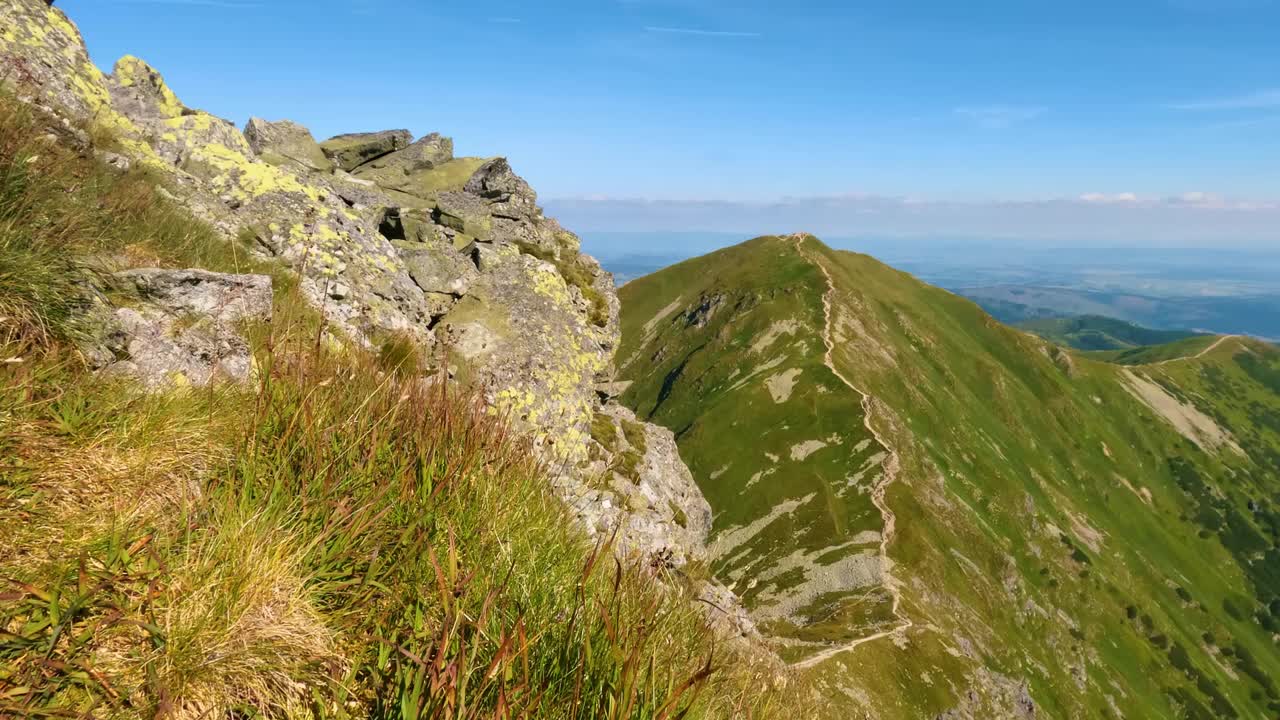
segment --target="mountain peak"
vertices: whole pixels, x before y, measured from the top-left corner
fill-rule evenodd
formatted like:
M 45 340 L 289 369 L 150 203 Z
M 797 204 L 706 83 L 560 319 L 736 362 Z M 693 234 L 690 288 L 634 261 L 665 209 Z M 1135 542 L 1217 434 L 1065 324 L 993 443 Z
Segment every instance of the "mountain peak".
M 1113 716 L 1151 716 L 1174 706 L 1206 708 L 1198 717 L 1233 717 L 1269 703 L 1266 681 L 1240 679 L 1277 660 L 1269 633 L 1221 603 L 1260 607 L 1279 589 L 1254 552 L 1277 561 L 1267 520 L 1247 520 L 1279 465 L 1280 427 L 1263 430 L 1252 420 L 1263 407 L 1280 408 L 1280 352 L 1259 342 L 1214 338 L 1164 361 L 1131 368 L 1090 359 L 1001 325 L 972 303 L 859 254 L 832 250 L 811 235 L 767 236 L 665 269 L 622 287 L 621 376 L 632 383 L 622 399 L 639 414 L 675 431 L 683 454 L 714 512 L 711 572 L 740 593 L 761 630 L 783 658 L 819 679 L 851 690 L 827 712 L 831 718 L 886 708 L 910 708 L 894 717 L 1031 717 L 1050 707 L 1065 716 L 1093 715 L 1101 688 L 1123 688 L 1108 702 Z M 861 670 L 870 663 L 962 691 L 933 697 L 912 683 L 883 683 Z M 1202 637 L 1221 637 L 1226 627 L 1251 659 L 1223 674 L 1220 655 Z M 1233 521 L 1251 542 L 1227 529 Z

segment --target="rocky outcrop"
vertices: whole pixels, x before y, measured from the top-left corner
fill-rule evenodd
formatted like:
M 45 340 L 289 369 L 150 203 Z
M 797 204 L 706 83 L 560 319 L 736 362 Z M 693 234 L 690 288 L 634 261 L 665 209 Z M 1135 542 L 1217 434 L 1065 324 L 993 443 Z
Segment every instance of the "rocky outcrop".
M 389 130 L 380 132 L 344 134 L 329 139 L 321 144 L 323 154 L 333 162 L 339 169 L 349 172 L 366 163 L 407 147 L 412 140 L 412 134 L 407 130 Z
M 95 137 L 110 136 L 116 167 L 146 167 L 178 200 L 231 241 L 250 240 L 259 259 L 296 272 L 303 295 L 342 337 L 370 348 L 407 338 L 457 382 L 470 384 L 519 424 L 564 474 L 556 486 L 593 532 L 618 530 L 623 547 L 675 567 L 700 554 L 711 516 L 666 432 L 639 422 L 620 408 L 603 406 L 595 385 L 609 380 L 618 336 L 618 301 L 611 276 L 581 252 L 578 238 L 541 213 L 535 192 L 504 159 L 455 158 L 452 139 L 433 133 L 415 140 L 406 130 L 341 135 L 319 143 L 298 123 L 252 119 L 243 131 L 227 121 L 184 104 L 156 70 L 138 58 L 124 57 L 107 76 L 90 62 L 77 28 L 44 0 L 0 0 L 0 79 L 21 97 L 65 118 L 68 129 L 93 128 Z M 139 271 L 122 278 L 134 284 L 139 303 L 110 309 L 110 338 L 93 353 L 105 368 L 156 384 L 180 378 L 195 384 L 250 375 L 248 350 L 232 330 L 270 311 L 270 291 L 264 280 L 189 271 Z
M 251 149 L 265 162 L 303 172 L 327 172 L 333 168 L 333 164 L 325 155 L 308 129 L 290 121 L 269 122 L 258 118 L 251 118 L 246 126 L 244 133 Z
M 254 361 L 244 335 L 248 324 L 269 322 L 272 314 L 272 282 L 268 276 L 223 274 L 194 269 L 168 270 L 152 268 L 115 273 L 112 284 L 117 299 L 109 306 L 100 304 L 95 312 L 99 341 L 84 348 L 92 363 L 108 374 L 133 378 L 149 389 L 161 389 L 176 385 L 202 386 L 219 379 L 242 382 L 249 380 Z

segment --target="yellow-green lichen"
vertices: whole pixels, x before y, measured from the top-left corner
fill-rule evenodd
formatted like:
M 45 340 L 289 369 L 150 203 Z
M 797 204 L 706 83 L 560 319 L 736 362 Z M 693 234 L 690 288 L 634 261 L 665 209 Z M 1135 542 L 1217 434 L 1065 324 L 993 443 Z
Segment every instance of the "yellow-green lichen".
M 114 72 L 115 81 L 123 87 L 150 86 L 158 96 L 158 110 L 164 117 L 177 118 L 182 115 L 184 107 L 159 74 L 145 62 L 133 55 L 126 55 L 117 62 Z
M 544 265 L 539 265 L 530 270 L 529 275 L 533 282 L 532 286 L 535 292 L 550 299 L 558 305 L 566 306 L 571 302 L 567 286 L 560 275 Z
M 188 161 L 196 166 L 203 164 L 219 172 L 213 179 L 214 184 L 240 201 L 246 201 L 272 193 L 302 193 L 315 202 L 319 202 L 322 193 L 316 188 L 304 184 L 294 175 L 267 164 L 251 160 L 242 153 L 218 143 L 210 143 L 194 151 Z

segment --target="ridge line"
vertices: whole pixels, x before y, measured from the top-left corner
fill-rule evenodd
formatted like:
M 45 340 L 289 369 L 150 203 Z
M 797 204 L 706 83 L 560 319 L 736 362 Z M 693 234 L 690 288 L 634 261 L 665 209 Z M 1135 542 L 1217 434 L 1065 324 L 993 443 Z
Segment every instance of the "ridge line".
M 915 625 L 901 610 L 902 593 L 897 579 L 892 572 L 893 563 L 888 551 L 896 530 L 896 515 L 888 506 L 886 499 L 887 488 L 896 480 L 901 467 L 899 454 L 878 432 L 871 421 L 875 400 L 872 395 L 856 386 L 838 370 L 833 360 L 835 345 L 832 334 L 832 297 L 835 291 L 834 281 L 829 271 L 823 263 L 804 249 L 805 234 L 799 233 L 788 238 L 794 241 L 798 253 L 822 272 L 826 286 L 822 296 L 824 319 L 821 335 L 826 349 L 822 362 L 838 379 L 862 398 L 864 426 L 889 454 L 883 479 L 874 486 L 871 493 L 872 503 L 882 515 L 883 525 L 880 546 L 880 554 L 884 563 L 884 584 L 892 598 L 892 612 L 899 624 L 890 630 L 881 631 L 839 646 L 833 647 L 792 664 L 792 668 L 801 669 L 811 667 L 839 654 L 850 651 L 863 644 L 901 634 Z
M 1137 367 L 1153 367 L 1185 361 L 1201 359 L 1227 342 L 1234 339 L 1242 339 L 1243 336 L 1236 334 L 1228 334 L 1220 337 L 1212 344 L 1194 355 L 1190 355 L 1167 359 L 1162 361 L 1134 366 Z

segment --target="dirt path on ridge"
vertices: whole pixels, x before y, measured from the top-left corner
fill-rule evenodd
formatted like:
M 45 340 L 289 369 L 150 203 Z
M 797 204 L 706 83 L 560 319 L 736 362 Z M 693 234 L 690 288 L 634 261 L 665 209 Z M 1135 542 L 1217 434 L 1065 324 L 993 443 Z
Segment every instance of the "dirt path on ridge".
M 832 297 L 835 291 L 833 278 L 822 261 L 806 252 L 803 246 L 804 235 L 798 234 L 791 237 L 802 257 L 817 267 L 823 274 L 827 287 L 823 294 L 824 321 L 822 335 L 826 350 L 822 361 L 838 379 L 862 398 L 865 427 L 888 454 L 882 479 L 872 489 L 871 500 L 883 517 L 883 530 L 880 545 L 880 553 L 884 563 L 884 583 L 892 598 L 892 611 L 898 622 L 897 626 L 826 650 L 793 664 L 794 668 L 801 669 L 811 667 L 839 654 L 850 651 L 863 644 L 904 633 L 915 624 L 901 612 L 902 593 L 897 580 L 892 573 L 893 563 L 887 551 L 896 531 L 896 516 L 886 503 L 886 489 L 896 480 L 901 466 L 898 454 L 877 431 L 871 421 L 874 405 L 873 398 L 853 384 L 836 367 L 832 357 L 835 346 L 832 330 Z
M 1243 338 L 1239 335 L 1224 335 L 1215 342 L 1198 353 L 1194 355 L 1179 357 L 1146 364 L 1146 366 L 1159 366 L 1172 363 L 1203 358 L 1211 352 L 1230 340 Z M 1138 365 L 1134 367 L 1142 367 L 1145 365 Z

